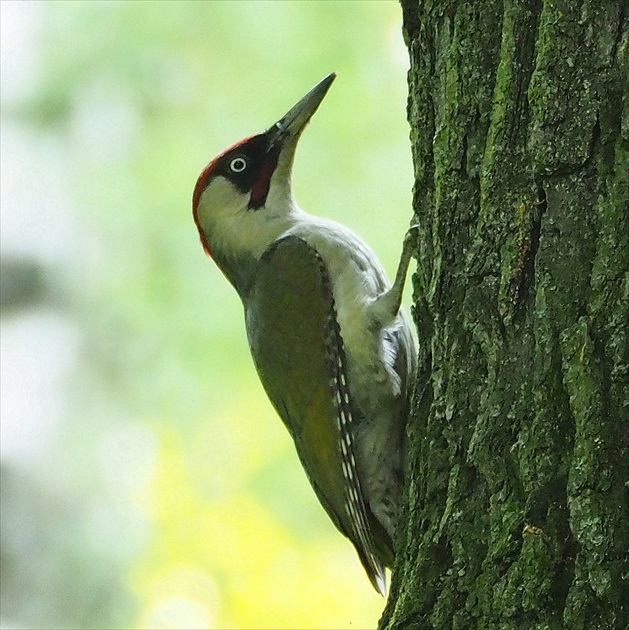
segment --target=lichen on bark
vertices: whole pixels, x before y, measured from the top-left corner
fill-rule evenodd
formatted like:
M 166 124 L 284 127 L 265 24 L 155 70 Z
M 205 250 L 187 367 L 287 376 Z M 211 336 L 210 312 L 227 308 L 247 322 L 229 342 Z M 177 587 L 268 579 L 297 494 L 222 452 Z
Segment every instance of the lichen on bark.
M 461 2 L 402 0 L 404 34 L 410 57 L 408 112 L 415 172 L 414 211 L 419 228 L 414 314 L 419 333 L 419 366 L 409 438 L 407 509 L 398 532 L 398 560 L 381 628 L 598 628 L 623 629 L 629 626 L 629 94 L 629 10 L 623 0 L 605 2 L 561 0 Z

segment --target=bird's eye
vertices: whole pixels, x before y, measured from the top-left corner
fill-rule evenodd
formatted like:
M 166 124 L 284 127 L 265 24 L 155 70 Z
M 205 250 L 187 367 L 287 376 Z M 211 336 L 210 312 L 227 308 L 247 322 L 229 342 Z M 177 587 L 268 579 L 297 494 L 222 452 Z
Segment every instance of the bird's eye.
M 241 157 L 237 157 L 232 160 L 229 165 L 232 172 L 237 173 L 244 171 L 247 166 L 247 162 L 245 158 Z

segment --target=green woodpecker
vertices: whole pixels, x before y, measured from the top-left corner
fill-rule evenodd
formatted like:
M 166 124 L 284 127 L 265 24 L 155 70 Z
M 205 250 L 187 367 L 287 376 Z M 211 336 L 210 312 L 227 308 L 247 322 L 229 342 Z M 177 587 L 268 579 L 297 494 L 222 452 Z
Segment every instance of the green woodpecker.
M 216 157 L 200 174 L 193 193 L 193 216 L 204 248 L 237 291 L 243 303 L 248 340 L 257 372 L 270 400 L 290 432 L 302 464 L 315 493 L 337 528 L 352 541 L 372 584 L 380 593 L 385 594 L 384 567 L 392 567 L 394 556 L 392 540 L 399 510 L 405 442 L 405 427 L 415 355 L 410 329 L 400 304 L 411 253 L 411 239 L 407 236 L 394 284 L 390 284 L 375 254 L 359 237 L 340 224 L 307 214 L 296 205 L 291 186 L 291 171 L 298 139 L 335 78 L 334 72 L 321 81 L 267 131 L 242 140 Z

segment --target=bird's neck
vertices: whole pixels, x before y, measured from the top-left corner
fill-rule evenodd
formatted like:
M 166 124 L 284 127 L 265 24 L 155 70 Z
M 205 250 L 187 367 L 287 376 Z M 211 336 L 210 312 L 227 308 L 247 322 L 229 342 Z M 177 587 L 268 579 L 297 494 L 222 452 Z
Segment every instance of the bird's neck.
M 291 200 L 291 204 L 283 208 L 265 206 L 257 210 L 248 210 L 233 227 L 235 229 L 224 231 L 219 234 L 215 231 L 210 245 L 211 255 L 221 270 L 243 299 L 255 278 L 257 265 L 261 257 L 272 243 L 295 225 L 305 214 Z
M 226 254 L 220 251 L 212 253 L 212 256 L 217 265 L 228 280 L 236 290 L 243 301 L 248 293 L 255 276 L 258 260 L 251 253 L 243 253 L 232 255 Z

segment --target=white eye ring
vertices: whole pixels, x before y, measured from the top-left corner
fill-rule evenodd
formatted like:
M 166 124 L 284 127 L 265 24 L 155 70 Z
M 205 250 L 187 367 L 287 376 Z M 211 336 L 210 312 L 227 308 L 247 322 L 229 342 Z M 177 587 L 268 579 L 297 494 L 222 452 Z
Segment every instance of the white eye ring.
M 247 162 L 245 158 L 241 157 L 237 157 L 232 160 L 229 165 L 231 170 L 236 173 L 239 173 L 245 170 L 247 166 Z

